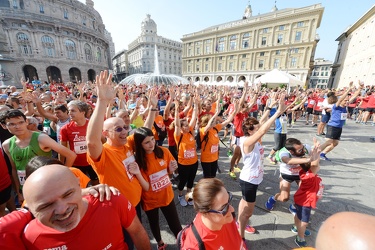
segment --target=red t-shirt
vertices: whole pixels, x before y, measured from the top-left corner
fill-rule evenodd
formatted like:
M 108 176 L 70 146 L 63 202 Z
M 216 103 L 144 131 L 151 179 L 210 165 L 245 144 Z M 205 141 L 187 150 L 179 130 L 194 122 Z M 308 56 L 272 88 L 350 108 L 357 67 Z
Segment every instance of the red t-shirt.
M 135 209 L 123 195 L 111 196 L 111 200 L 101 202 L 96 198 L 89 196 L 85 197 L 89 202 L 87 211 L 77 226 L 77 227 L 67 232 L 61 232 L 42 224 L 36 219 L 32 220 L 28 225 L 23 234 L 22 238 L 27 249 L 116 249 L 128 249 L 123 237 L 122 228 L 126 228 L 130 226 L 136 215 Z
M 373 94 L 369 96 L 367 107 L 370 108 L 375 108 L 375 95 L 373 92 Z
M 236 114 L 233 120 L 233 122 L 235 130 L 234 136 L 239 137 L 245 136 L 244 135 L 242 129 L 242 124 L 244 120 L 248 117 L 248 113 L 244 113 L 240 112 Z
M 77 154 L 77 158 L 75 160 L 73 165 L 76 166 L 88 166 L 89 164 L 87 161 L 86 152 L 87 154 L 87 143 L 86 138 L 87 126 L 89 121 L 87 119 L 85 125 L 81 126 L 77 126 L 75 122 L 73 121 L 70 122 L 62 127 L 60 131 L 60 141 L 67 142 L 68 142 L 70 149 L 71 150 Z
M 216 231 L 212 231 L 205 226 L 202 221 L 201 215 L 199 212 L 194 219 L 194 224 L 201 238 L 204 243 L 205 249 L 220 249 L 243 250 L 248 250 L 244 242 L 239 234 L 236 224 L 234 220 L 230 223 L 224 225 L 220 230 Z M 198 243 L 194 234 L 191 227 L 182 232 L 181 239 L 181 250 L 199 249 Z
M 369 97 L 366 97 L 362 99 L 362 104 L 361 102 L 360 108 L 366 109 L 368 106 Z
M 309 207 L 316 208 L 316 203 L 318 199 L 317 193 L 318 193 L 321 183 L 321 178 L 317 175 L 316 175 L 309 170 L 308 172 L 303 171 L 305 170 L 300 170 L 299 174 L 300 176 L 301 183 L 299 187 L 294 196 L 294 201 L 296 205 Z
M 32 220 L 32 216 L 30 212 L 25 209 L 20 209 L 22 210 L 15 211 L 5 216 L 0 218 L 0 249 L 5 250 L 21 250 L 26 249 L 21 239 L 22 234 L 26 225 Z
M 322 106 L 324 99 L 324 97 L 318 97 L 315 99 L 316 105 L 314 106 L 314 110 L 317 111 L 322 111 Z
M 307 108 L 313 108 L 316 102 L 315 98 L 308 98 L 307 103 L 308 103 Z
M 168 138 L 168 146 L 176 146 L 176 143 L 174 137 L 174 133 L 175 129 L 170 129 L 170 125 L 174 120 L 174 118 L 170 117 L 166 120 L 163 120 L 165 126 L 166 126 Z M 179 114 L 179 118 L 181 119 L 185 117 L 184 112 L 180 112 Z
M 262 105 L 266 105 L 267 101 L 269 97 L 267 95 L 263 95 L 260 100 Z
M 11 181 L 7 166 L 3 153 L 1 147 L 1 143 L 0 146 L 0 192 L 11 185 Z

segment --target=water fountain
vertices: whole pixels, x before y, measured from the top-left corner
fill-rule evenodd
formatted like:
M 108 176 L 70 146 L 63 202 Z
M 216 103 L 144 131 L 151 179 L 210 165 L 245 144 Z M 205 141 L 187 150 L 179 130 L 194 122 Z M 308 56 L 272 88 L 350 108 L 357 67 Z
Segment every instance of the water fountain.
M 155 43 L 154 56 L 154 72 L 152 73 L 140 74 L 134 74 L 127 77 L 120 82 L 120 84 L 134 84 L 138 85 L 142 84 L 151 85 L 158 85 L 163 84 L 170 85 L 185 84 L 189 84 L 189 81 L 184 78 L 174 75 L 172 75 L 160 74 L 159 66 L 158 55 L 156 44 Z

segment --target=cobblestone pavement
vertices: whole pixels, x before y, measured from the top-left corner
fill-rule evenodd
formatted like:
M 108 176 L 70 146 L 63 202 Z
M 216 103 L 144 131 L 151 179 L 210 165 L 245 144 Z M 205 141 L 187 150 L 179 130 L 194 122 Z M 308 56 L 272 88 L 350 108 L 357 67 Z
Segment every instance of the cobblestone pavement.
M 316 235 L 320 226 L 330 215 L 342 211 L 352 211 L 375 215 L 375 195 L 375 143 L 369 139 L 375 136 L 375 127 L 370 125 L 363 125 L 357 124 L 350 120 L 344 127 L 340 143 L 332 152 L 326 155 L 333 161 L 321 161 L 321 169 L 319 173 L 325 186 L 323 198 L 318 202 L 317 209 L 312 212 L 311 223 L 308 228 L 313 233 L 307 240 L 308 246 L 314 246 Z M 264 181 L 260 184 L 257 195 L 256 207 L 253 215 L 250 220 L 250 224 L 256 228 L 257 232 L 252 235 L 246 235 L 247 244 L 252 250 L 275 249 L 291 249 L 297 247 L 294 242 L 295 234 L 290 231 L 293 221 L 293 217 L 288 210 L 291 201 L 284 203 L 277 203 L 271 213 L 264 208 L 264 204 L 270 195 L 274 195 L 279 189 L 279 174 L 278 167 L 270 164 L 266 159 Z M 234 194 L 233 205 L 236 211 L 241 197 L 239 183 L 228 176 L 229 160 L 226 149 L 223 145 L 220 150 L 219 166 L 223 172 L 217 175 L 225 184 L 226 188 Z M 311 145 L 314 136 L 323 144 L 325 138 L 316 136 L 316 127 L 308 126 L 302 121 L 297 121 L 296 126 L 288 129 L 288 138 L 293 137 Z M 196 215 L 192 206 L 180 207 L 175 191 L 175 201 L 180 220 L 183 225 L 190 223 Z M 167 249 L 177 249 L 176 241 L 161 213 L 160 220 L 163 240 L 168 244 Z M 273 130 L 271 129 L 262 139 L 267 155 L 273 146 Z M 146 217 L 143 213 L 143 222 L 151 239 L 153 239 Z M 291 190 L 291 200 L 298 186 L 294 183 Z M 196 181 L 202 178 L 202 172 L 200 167 L 197 174 Z M 153 249 L 157 249 L 155 240 L 151 240 Z

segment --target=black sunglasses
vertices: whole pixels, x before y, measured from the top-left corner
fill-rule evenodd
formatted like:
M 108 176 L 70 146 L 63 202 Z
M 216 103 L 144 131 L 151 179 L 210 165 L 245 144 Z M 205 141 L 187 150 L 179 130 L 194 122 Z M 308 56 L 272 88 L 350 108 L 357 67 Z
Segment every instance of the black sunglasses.
M 224 216 L 228 213 L 230 204 L 232 200 L 232 193 L 228 191 L 229 192 L 227 192 L 229 196 L 228 203 L 224 205 L 224 207 L 220 210 L 215 210 L 211 209 L 207 212 L 212 213 L 222 214 Z

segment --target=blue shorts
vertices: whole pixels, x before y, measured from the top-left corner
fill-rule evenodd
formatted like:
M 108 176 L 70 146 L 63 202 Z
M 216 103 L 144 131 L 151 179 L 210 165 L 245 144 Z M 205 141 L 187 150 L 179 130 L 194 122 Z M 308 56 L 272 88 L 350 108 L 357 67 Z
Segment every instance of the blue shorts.
M 296 214 L 298 219 L 303 222 L 308 223 L 309 223 L 311 212 L 312 207 L 301 206 L 294 204 L 295 207 L 297 212 Z
M 324 123 L 328 123 L 329 119 L 330 121 L 331 114 L 329 113 L 324 114 L 326 115 L 322 115 L 322 117 L 321 122 Z

